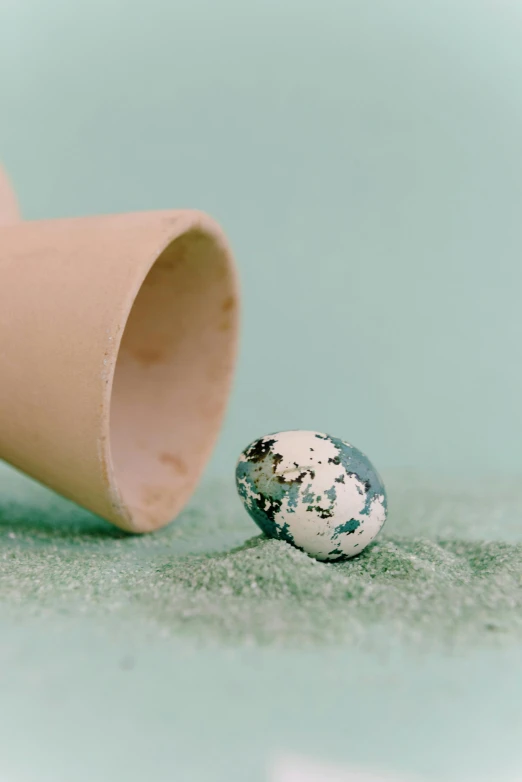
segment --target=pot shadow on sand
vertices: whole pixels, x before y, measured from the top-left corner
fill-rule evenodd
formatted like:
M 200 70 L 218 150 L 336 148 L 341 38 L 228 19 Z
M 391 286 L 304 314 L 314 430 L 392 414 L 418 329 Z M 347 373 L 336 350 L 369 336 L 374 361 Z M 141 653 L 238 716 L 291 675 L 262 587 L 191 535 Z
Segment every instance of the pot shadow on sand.
M 64 541 L 98 539 L 119 539 L 127 537 L 127 533 L 118 529 L 104 520 L 64 500 L 57 499 L 54 503 L 48 503 L 42 507 L 16 502 L 0 502 L 0 540 L 5 536 L 11 539 L 22 532 L 24 536 L 31 536 L 37 539 L 60 539 Z
M 27 539 L 42 540 L 61 540 L 67 542 L 105 538 L 113 539 L 125 537 L 126 534 L 103 519 L 67 500 L 10 467 L 0 462 L 0 541 L 6 538 L 10 541 L 20 534 Z

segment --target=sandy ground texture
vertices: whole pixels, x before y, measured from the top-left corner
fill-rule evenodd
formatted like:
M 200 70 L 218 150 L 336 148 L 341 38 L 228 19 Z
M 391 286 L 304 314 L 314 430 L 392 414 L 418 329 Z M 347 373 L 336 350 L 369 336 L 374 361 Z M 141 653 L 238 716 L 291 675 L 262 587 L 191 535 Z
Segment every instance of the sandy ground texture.
M 392 511 L 383 533 L 360 557 L 343 563 L 320 564 L 287 544 L 263 538 L 241 507 L 231 482 L 205 483 L 182 515 L 171 527 L 147 537 L 130 537 L 5 468 L 0 469 L 0 730 L 4 736 L 0 772 L 8 782 L 58 780 L 168 780 L 268 780 L 275 758 L 286 752 L 320 763 L 413 775 L 420 780 L 517 779 L 522 768 L 522 654 L 522 490 L 517 479 L 428 478 L 410 472 L 385 476 Z

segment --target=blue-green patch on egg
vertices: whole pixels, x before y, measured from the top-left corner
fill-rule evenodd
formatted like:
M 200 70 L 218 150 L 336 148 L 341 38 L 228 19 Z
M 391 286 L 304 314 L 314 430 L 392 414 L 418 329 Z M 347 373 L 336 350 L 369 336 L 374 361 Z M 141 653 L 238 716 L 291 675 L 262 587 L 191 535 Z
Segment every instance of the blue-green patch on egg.
M 297 430 L 271 434 L 256 440 L 241 453 L 236 470 L 236 484 L 241 499 L 248 513 L 267 536 L 285 541 L 305 551 L 319 560 L 336 560 L 356 556 L 375 538 L 386 520 L 387 502 L 385 487 L 378 473 L 368 458 L 359 450 L 341 439 L 317 432 Z

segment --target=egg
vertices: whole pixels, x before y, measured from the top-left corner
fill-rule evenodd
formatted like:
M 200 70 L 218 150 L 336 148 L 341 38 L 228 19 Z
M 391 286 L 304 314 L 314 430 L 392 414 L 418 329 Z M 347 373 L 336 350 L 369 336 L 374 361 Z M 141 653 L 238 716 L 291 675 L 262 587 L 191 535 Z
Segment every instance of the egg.
M 381 530 L 387 516 L 387 500 L 384 484 L 369 459 L 358 449 L 341 439 L 315 431 L 293 430 L 267 435 L 255 441 L 242 452 L 236 467 L 236 483 L 239 495 L 247 511 L 266 536 L 289 542 L 319 560 L 331 561 L 354 557 L 363 551 Z

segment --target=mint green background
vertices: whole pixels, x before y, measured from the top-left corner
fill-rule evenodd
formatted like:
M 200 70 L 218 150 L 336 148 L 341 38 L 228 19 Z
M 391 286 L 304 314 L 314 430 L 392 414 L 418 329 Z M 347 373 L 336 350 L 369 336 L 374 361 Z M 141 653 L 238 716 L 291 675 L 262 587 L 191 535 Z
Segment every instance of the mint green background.
M 408 466 L 429 470 L 522 472 L 520 360 L 522 267 L 522 6 L 512 0 L 320 0 L 150 0 L 145 4 L 122 0 L 0 0 L 0 156 L 12 177 L 27 219 L 192 205 L 211 212 L 223 223 L 236 250 L 244 291 L 243 345 L 234 397 L 210 473 L 230 475 L 237 452 L 258 434 L 283 428 L 318 428 L 352 440 L 382 468 Z M 197 651 L 180 640 L 120 635 L 108 616 L 94 627 L 84 618 L 46 619 L 36 599 L 32 605 L 0 606 L 0 774 L 9 782 L 152 780 L 265 782 L 264 767 L 276 753 L 288 751 L 417 773 L 427 780 L 506 779 L 520 769 L 521 648 L 419 657 L 406 649 L 389 656 L 378 648 L 351 652 L 205 648 Z M 10 532 L 9 475 L 4 469 L 0 522 Z M 121 660 L 131 653 L 137 662 L 133 671 L 122 671 Z
M 258 434 L 283 428 L 317 428 L 352 440 L 382 467 L 415 465 L 430 468 L 514 471 L 522 470 L 522 371 L 520 362 L 522 266 L 522 7 L 508 0 L 390 0 L 255 0 L 152 0 L 146 4 L 125 1 L 5 0 L 0 4 L 0 153 L 14 181 L 27 218 L 193 205 L 212 212 L 225 226 L 237 254 L 244 290 L 243 348 L 234 401 L 212 471 L 227 472 L 238 451 Z

